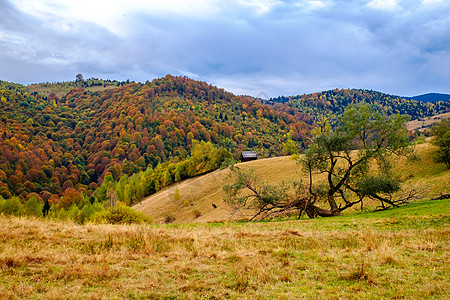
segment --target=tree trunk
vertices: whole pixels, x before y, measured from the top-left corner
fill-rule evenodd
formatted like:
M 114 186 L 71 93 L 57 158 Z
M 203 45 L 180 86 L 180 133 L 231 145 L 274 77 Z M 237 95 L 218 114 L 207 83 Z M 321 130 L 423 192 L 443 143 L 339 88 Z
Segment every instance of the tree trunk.
M 340 215 L 340 211 L 338 207 L 334 198 L 334 193 L 328 193 L 328 202 L 330 206 L 330 210 L 336 217 L 336 215 Z
M 340 215 L 340 213 L 338 209 L 337 213 L 332 211 L 332 210 L 323 209 L 314 205 L 310 204 L 305 209 L 305 211 L 309 218 L 316 218 L 317 216 L 324 217 L 328 217 Z

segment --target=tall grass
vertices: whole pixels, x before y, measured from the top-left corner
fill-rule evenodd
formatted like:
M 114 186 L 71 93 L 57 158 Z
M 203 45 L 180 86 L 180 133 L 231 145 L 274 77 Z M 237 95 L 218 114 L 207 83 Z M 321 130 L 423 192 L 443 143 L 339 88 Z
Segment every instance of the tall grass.
M 174 224 L 162 225 L 80 225 L 70 222 L 57 222 L 21 217 L 0 217 L 0 296 L 6 299 L 40 298 L 61 299 L 86 299 L 160 298 L 197 299 L 203 298 L 220 299 L 237 298 L 260 299 L 347 299 L 361 298 L 368 299 L 409 298 L 444 299 L 449 297 L 450 280 L 449 205 L 448 200 L 435 200 L 378 213 L 353 214 L 329 219 L 255 223 Z

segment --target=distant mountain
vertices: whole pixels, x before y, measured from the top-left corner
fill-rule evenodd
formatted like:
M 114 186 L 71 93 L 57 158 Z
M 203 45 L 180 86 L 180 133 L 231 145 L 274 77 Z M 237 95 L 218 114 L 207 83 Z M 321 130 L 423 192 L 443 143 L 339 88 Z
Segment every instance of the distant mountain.
M 310 94 L 299 95 L 295 96 L 271 98 L 267 103 L 279 103 L 287 106 L 296 108 L 300 111 L 308 114 L 314 119 L 324 113 L 342 114 L 347 106 L 353 103 L 367 103 L 379 108 L 389 114 L 407 114 L 413 119 L 421 118 L 443 113 L 450 111 L 450 101 L 426 102 L 419 101 L 412 99 L 407 99 L 403 97 L 395 96 L 371 90 L 355 89 L 335 89 L 327 91 Z
M 448 94 L 432 93 L 428 93 L 426 94 L 410 97 L 404 97 L 402 98 L 409 99 L 424 102 L 431 102 L 446 101 L 450 101 L 450 95 Z

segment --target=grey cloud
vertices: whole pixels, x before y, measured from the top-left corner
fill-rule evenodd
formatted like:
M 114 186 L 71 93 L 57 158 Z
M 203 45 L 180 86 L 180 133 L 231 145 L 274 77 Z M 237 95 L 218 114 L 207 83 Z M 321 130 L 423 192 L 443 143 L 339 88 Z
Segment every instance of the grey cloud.
M 250 7 L 236 6 L 235 1 L 222 4 L 222 14 L 211 17 L 199 18 L 176 15 L 149 15 L 144 12 L 129 15 L 127 27 L 128 35 L 124 37 L 116 36 L 106 29 L 90 23 L 77 23 L 67 30 L 63 31 L 47 26 L 34 17 L 22 14 L 5 1 L 1 1 L 0 32 L 16 41 L 1 40 L 0 45 L 5 50 L 0 53 L 0 79 L 28 82 L 72 79 L 76 73 L 80 72 L 87 76 L 144 81 L 170 73 L 176 75 L 192 74 L 195 78 L 219 85 L 226 89 L 240 93 L 256 95 L 263 91 L 270 96 L 304 93 L 339 87 L 369 88 L 391 93 L 409 95 L 428 92 L 450 92 L 450 32 L 450 18 L 444 11 L 450 11 L 450 4 L 444 2 L 439 9 L 420 6 L 417 1 L 401 1 L 399 11 L 388 12 L 371 9 L 364 5 L 369 1 L 329 1 L 325 7 L 312 10 L 304 6 L 294 6 L 294 1 L 282 1 L 266 13 L 259 13 Z

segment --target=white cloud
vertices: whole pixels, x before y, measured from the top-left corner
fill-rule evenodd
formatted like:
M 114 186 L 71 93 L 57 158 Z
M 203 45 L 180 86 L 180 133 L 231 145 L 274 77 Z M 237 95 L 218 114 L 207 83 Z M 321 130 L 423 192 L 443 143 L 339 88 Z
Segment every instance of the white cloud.
M 195 18 L 203 18 L 210 17 L 218 12 L 217 1 L 199 0 L 183 1 L 185 0 L 150 0 L 152 1 L 140 0 L 125 1 L 119 0 L 98 0 L 96 1 L 88 0 L 11 0 L 12 3 L 23 12 L 47 21 L 45 25 L 53 28 L 63 30 L 69 30 L 77 27 L 79 22 L 92 23 L 107 29 L 115 34 L 122 36 L 126 35 L 128 32 L 127 24 L 131 22 L 133 14 L 160 15 L 178 15 Z
M 326 7 L 326 4 L 322 1 L 314 0 L 310 0 L 312 1 L 307 1 L 307 4 L 313 9 L 318 9 Z
M 101 1 L 89 0 L 0 0 L 0 79 L 25 83 L 73 79 L 75 74 L 111 79 L 145 81 L 168 74 L 185 75 L 217 85 L 240 94 L 258 95 L 262 92 L 270 96 L 296 94 L 340 87 L 370 88 L 397 94 L 413 95 L 417 92 L 448 92 L 450 40 L 449 32 L 450 18 L 445 12 L 450 10 L 450 1 L 414 0 L 363 0 L 342 1 L 328 0 L 232 0 L 228 1 L 210 0 L 155 0 Z
M 398 9 L 399 7 L 397 0 L 373 0 L 367 4 L 368 7 L 376 9 L 392 11 Z
M 426 5 L 429 5 L 438 4 L 444 1 L 445 0 L 422 0 L 422 3 Z
M 272 0 L 238 0 L 237 3 L 238 5 L 246 7 L 246 6 L 252 8 L 258 14 L 264 14 L 268 12 L 275 6 L 281 3 L 280 1 Z

